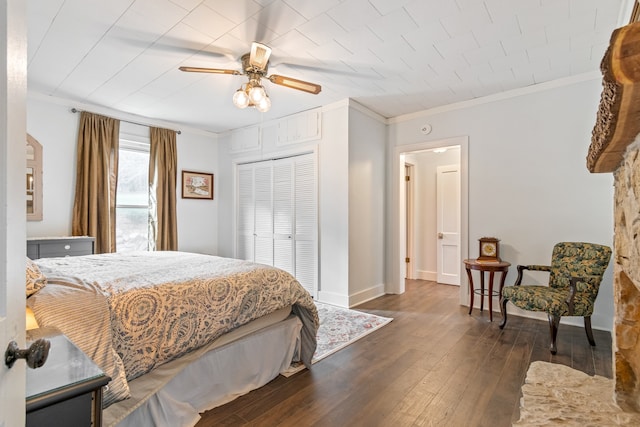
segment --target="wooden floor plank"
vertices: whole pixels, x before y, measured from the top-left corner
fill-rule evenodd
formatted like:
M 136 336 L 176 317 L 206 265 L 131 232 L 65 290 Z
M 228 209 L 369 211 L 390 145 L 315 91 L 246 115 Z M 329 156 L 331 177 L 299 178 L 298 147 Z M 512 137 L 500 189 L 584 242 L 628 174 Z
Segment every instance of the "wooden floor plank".
M 394 318 L 389 324 L 317 363 L 311 368 L 289 378 L 279 377 L 263 387 L 220 407 L 206 412 L 197 427 L 225 425 L 242 426 L 407 426 L 414 425 L 437 426 L 508 426 L 519 417 L 520 390 L 530 363 L 537 360 L 560 363 L 608 378 L 612 377 L 611 335 L 607 332 L 594 330 L 597 347 L 590 347 L 583 328 L 561 324 L 558 335 L 558 355 L 552 356 L 549 351 L 549 327 L 546 321 L 511 316 L 504 330 L 499 330 L 500 314 L 494 313 L 494 322 L 488 322 L 488 313 L 474 309 L 470 316 L 467 308 L 459 305 L 458 288 L 426 281 L 407 281 L 405 294 L 384 296 L 360 305 L 357 310 Z
M 508 425 L 519 418 L 519 406 L 521 385 L 524 381 L 537 332 L 529 330 L 521 330 L 518 335 L 510 352 L 507 357 L 489 397 L 482 407 L 477 408 L 474 424 L 481 426 Z
M 484 361 L 478 366 L 474 373 L 470 378 L 470 385 L 462 396 L 457 412 L 452 418 L 451 425 L 478 425 L 488 403 L 496 390 L 499 381 L 503 373 L 508 358 L 511 353 L 516 342 L 519 331 L 513 330 L 502 331 L 493 340 L 494 344 Z M 501 420 L 495 419 L 494 423 L 501 424 Z M 506 419 L 508 421 L 511 417 L 511 412 Z

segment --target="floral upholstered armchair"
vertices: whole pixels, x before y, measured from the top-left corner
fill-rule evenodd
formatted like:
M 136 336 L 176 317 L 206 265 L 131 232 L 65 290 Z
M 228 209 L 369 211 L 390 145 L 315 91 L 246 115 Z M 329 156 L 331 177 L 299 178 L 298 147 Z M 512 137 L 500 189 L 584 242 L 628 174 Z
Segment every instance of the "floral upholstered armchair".
M 585 328 L 590 345 L 595 346 L 591 325 L 591 317 L 601 281 L 611 256 L 611 249 L 606 246 L 596 244 L 579 242 L 562 242 L 555 245 L 552 254 L 551 265 L 517 265 L 518 275 L 515 284 L 504 288 L 501 299 L 501 307 L 503 319 L 500 325 L 501 330 L 507 323 L 507 304 L 510 300 L 515 306 L 525 310 L 544 312 L 548 314 L 551 335 L 550 350 L 553 355 L 557 353 L 556 338 L 560 320 L 562 316 L 583 316 Z M 531 285 L 521 286 L 524 270 L 550 272 L 548 285 Z

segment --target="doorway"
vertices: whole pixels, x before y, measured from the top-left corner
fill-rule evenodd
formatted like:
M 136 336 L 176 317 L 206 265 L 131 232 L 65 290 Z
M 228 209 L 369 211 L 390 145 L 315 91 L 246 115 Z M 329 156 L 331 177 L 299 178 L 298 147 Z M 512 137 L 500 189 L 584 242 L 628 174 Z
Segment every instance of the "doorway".
M 392 173 L 396 178 L 392 188 L 392 199 L 395 207 L 392 217 L 395 238 L 392 247 L 394 253 L 391 268 L 392 279 L 390 293 L 403 293 L 406 270 L 405 248 L 407 247 L 407 232 L 409 225 L 407 221 L 407 201 L 405 177 L 405 163 L 409 162 L 415 165 L 415 156 L 420 153 L 453 148 L 459 149 L 459 201 L 460 215 L 456 221 L 459 226 L 459 254 L 453 266 L 459 278 L 464 277 L 461 259 L 468 258 L 468 137 L 464 136 L 396 147 Z M 419 259 L 425 254 L 421 254 L 417 242 L 414 246 L 414 262 L 415 279 L 437 280 L 437 273 L 438 269 L 435 251 L 437 247 L 437 236 L 435 215 L 436 209 L 432 206 L 433 216 L 431 230 L 426 230 L 419 225 L 422 220 L 422 212 L 415 214 L 416 220 L 413 227 L 416 231 L 413 237 L 415 241 L 426 237 L 432 240 L 429 245 L 432 249 L 432 263 L 422 270 L 419 264 Z M 468 298 L 466 286 L 460 286 L 460 303 L 465 305 Z M 434 195 L 435 204 L 436 180 L 434 171 L 431 189 Z M 415 168 L 416 181 L 421 181 L 419 165 Z M 418 205 L 418 189 L 415 189 L 415 204 Z
M 406 256 L 405 263 L 405 279 L 414 279 L 415 275 L 414 271 L 415 267 L 414 252 L 415 230 L 414 225 L 415 212 L 414 199 L 414 192 L 415 172 L 414 174 L 415 165 L 409 163 L 405 163 L 405 201 L 406 205 L 405 209 L 406 219 L 406 247 L 405 252 Z

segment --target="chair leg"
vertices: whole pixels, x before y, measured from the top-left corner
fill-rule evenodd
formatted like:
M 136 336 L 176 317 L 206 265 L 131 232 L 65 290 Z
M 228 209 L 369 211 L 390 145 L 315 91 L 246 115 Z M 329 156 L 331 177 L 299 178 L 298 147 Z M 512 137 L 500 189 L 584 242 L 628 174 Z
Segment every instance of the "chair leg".
M 593 335 L 591 324 L 591 320 L 590 316 L 585 316 L 584 319 L 584 323 L 587 336 L 589 342 L 591 346 L 596 346 L 596 344 Z
M 501 299 L 501 310 L 503 319 L 499 326 L 500 329 L 503 329 L 505 327 L 507 320 L 507 307 L 508 299 L 502 298 Z
M 556 340 L 559 324 L 561 317 L 559 316 L 555 316 L 550 314 L 548 315 L 550 330 L 550 339 L 551 337 L 550 350 L 551 354 L 555 355 L 557 352 Z

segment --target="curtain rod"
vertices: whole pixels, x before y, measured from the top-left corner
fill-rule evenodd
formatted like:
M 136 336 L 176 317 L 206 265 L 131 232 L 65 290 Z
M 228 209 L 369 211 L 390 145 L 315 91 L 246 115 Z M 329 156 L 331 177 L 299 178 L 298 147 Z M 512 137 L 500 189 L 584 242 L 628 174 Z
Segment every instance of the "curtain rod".
M 150 125 L 144 123 L 136 122 L 128 120 L 118 119 L 118 120 L 133 124 L 138 125 L 144 126 L 148 126 L 149 127 Z M 75 107 L 70 109 L 72 113 L 77 113 L 83 111 L 83 110 L 76 109 Z M 174 131 L 178 134 L 181 134 L 181 131 L 179 130 Z

